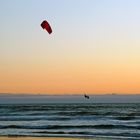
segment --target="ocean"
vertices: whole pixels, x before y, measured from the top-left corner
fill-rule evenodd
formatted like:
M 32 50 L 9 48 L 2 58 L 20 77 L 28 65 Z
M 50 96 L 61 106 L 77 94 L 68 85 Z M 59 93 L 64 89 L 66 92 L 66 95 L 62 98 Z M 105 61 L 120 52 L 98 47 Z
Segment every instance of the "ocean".
M 129 139 L 140 140 L 140 104 L 138 103 L 133 104 L 133 103 L 126 104 L 120 103 L 121 104 L 113 103 L 100 103 L 94 104 L 96 103 L 75 104 L 77 103 L 69 104 L 63 104 L 0 104 L 0 136 L 26 136 L 49 137 L 82 137 L 105 138 L 110 139 L 108 138 L 120 139 L 124 140 L 125 139 Z

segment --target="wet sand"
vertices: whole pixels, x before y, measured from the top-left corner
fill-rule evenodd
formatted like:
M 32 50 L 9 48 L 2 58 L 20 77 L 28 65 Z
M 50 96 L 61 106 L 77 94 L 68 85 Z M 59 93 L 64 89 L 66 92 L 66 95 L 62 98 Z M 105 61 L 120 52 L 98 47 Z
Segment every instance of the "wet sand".
M 59 137 L 60 138 L 56 137 L 0 137 L 0 140 L 104 140 L 106 139 L 98 138 L 73 138 Z

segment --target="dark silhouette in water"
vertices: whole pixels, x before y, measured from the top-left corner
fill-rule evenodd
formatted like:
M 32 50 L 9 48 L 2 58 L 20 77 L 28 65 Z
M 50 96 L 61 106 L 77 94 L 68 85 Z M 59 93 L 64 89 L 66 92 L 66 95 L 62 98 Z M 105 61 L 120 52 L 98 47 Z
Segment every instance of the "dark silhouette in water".
M 89 99 L 89 96 L 85 94 L 84 97 L 87 99 Z

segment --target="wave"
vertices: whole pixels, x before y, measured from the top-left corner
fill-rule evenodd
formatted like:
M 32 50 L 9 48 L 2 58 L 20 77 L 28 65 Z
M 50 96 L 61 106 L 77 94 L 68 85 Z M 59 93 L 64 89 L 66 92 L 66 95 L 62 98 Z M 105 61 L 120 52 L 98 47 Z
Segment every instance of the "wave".
M 23 116 L 17 117 L 19 116 L 13 117 L 15 116 L 10 116 L 6 117 L 2 116 L 0 119 L 0 121 L 37 121 L 41 120 L 56 121 L 65 121 L 73 119 L 69 117 L 61 117 L 57 116 L 59 117 L 54 117 L 40 116 Z
M 13 129 L 49 129 L 47 130 L 52 129 L 136 129 L 140 130 L 140 126 L 135 126 L 119 125 L 113 125 L 109 124 L 105 125 L 106 124 L 102 124 L 100 125 L 49 125 L 45 126 L 47 125 L 43 126 L 33 126 L 17 125 L 7 125 L 3 126 L 5 125 L 0 125 L 0 129 L 10 129 L 8 128 Z
M 70 111 L 63 110 L 59 110 L 59 109 L 55 111 L 54 108 L 53 109 L 48 111 L 49 110 L 36 110 L 35 112 L 35 109 L 28 111 L 29 110 L 24 111 L 24 110 L 17 111 L 13 110 L 15 111 L 9 111 L 1 112 L 0 117 L 5 116 L 10 116 L 8 117 L 17 116 L 33 116 L 31 117 L 38 116 L 60 116 L 73 117 L 77 117 L 81 116 L 80 117 L 88 116 L 95 117 L 93 116 L 104 117 L 114 117 L 118 118 L 125 117 L 123 118 L 127 117 L 133 119 L 135 119 L 135 117 L 140 117 L 140 113 L 138 112 L 128 113 L 130 112 L 125 113 L 119 112 L 109 111 L 103 110 L 99 111 L 101 110 L 93 110 L 87 111 L 87 109 L 83 111 L 73 110 L 75 111 L 69 110 Z
M 133 116 L 119 116 L 121 117 L 116 117 L 117 120 L 133 120 L 137 118 Z
M 113 133 L 109 132 L 111 133 L 107 132 L 109 133 L 100 132 L 96 133 L 98 132 L 84 131 L 34 131 L 36 132 L 31 132 L 31 133 L 46 134 L 63 134 L 78 135 L 83 135 L 88 136 L 86 135 L 99 136 L 97 135 L 102 136 L 107 136 L 105 137 L 112 136 L 122 136 L 127 137 L 128 135 L 132 137 L 137 137 L 135 138 L 140 137 L 140 134 L 132 133 L 134 134 L 128 133 L 119 133 L 111 132 Z
M 13 121 L 11 122 L 16 121 L 72 121 L 76 120 L 81 121 L 89 121 L 90 119 L 90 121 L 94 120 L 92 121 L 98 120 L 98 121 L 103 119 L 104 121 L 106 118 L 106 121 L 114 120 L 127 121 L 138 121 L 140 117 L 138 116 L 139 117 L 129 116 L 116 116 L 118 117 L 114 116 L 62 116 L 64 115 L 60 116 L 46 116 L 48 115 L 44 116 L 46 115 L 39 116 L 41 115 L 29 116 L 31 115 L 27 116 L 26 115 L 24 116 L 2 116 L 0 117 L 0 121 Z

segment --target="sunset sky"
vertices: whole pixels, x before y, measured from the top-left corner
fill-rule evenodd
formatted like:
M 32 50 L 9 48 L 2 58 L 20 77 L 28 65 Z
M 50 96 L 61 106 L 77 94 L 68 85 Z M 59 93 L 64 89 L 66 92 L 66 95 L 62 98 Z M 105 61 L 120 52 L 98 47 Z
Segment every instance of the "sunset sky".
M 84 92 L 91 94 L 118 93 L 129 94 L 129 93 L 133 94 L 140 93 L 140 0 L 59 0 L 1 0 L 0 3 L 0 93 L 36 93 L 59 94 L 80 94 Z M 41 28 L 40 24 L 44 19 L 48 21 L 52 27 L 53 32 L 50 36 L 46 31 Z

